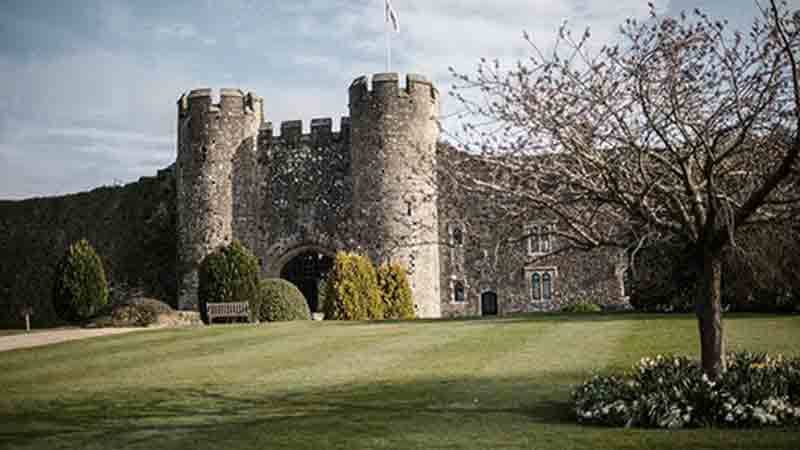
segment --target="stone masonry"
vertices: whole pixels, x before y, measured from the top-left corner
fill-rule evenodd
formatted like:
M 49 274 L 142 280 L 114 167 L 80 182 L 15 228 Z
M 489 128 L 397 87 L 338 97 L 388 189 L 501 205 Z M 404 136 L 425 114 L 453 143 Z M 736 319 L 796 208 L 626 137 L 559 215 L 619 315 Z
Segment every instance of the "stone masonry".
M 542 259 L 538 253 L 543 235 L 505 228 L 491 222 L 491 199 L 474 198 L 443 181 L 441 158 L 469 157 L 438 142 L 439 93 L 430 81 L 419 75 L 408 75 L 402 83 L 396 72 L 356 78 L 349 88 L 350 117 L 341 118 L 339 130 L 334 132 L 332 118 L 313 119 L 306 134 L 301 121 L 282 122 L 278 134 L 265 119 L 261 97 L 235 89 L 222 89 L 215 104 L 211 89 L 196 89 L 178 100 L 178 151 L 176 164 L 178 252 L 178 307 L 193 310 L 197 303 L 197 267 L 205 255 L 236 238 L 258 255 L 264 276 L 277 277 L 296 256 L 311 251 L 330 257 L 338 250 L 355 250 L 367 254 L 377 263 L 394 260 L 408 267 L 418 318 L 557 309 L 567 303 L 586 300 L 609 305 L 624 302 L 620 256 L 606 252 L 555 255 Z M 536 251 L 529 250 L 533 238 Z

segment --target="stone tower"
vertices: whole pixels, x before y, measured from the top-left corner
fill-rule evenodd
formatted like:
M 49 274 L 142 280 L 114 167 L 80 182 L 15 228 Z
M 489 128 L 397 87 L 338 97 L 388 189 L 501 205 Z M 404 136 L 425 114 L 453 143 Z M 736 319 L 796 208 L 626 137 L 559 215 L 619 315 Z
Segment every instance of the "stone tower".
M 349 101 L 351 124 L 351 161 L 353 184 L 353 242 L 365 249 L 376 262 L 389 261 L 399 262 L 408 268 L 417 317 L 426 318 L 440 317 L 441 311 L 436 169 L 436 144 L 439 134 L 438 121 L 439 105 L 438 92 L 430 81 L 419 75 L 407 75 L 405 87 L 400 87 L 397 73 L 383 73 L 373 75 L 371 90 L 368 77 L 361 77 L 354 80 L 349 89 Z
M 198 89 L 180 97 L 178 104 L 178 146 L 176 166 L 178 250 L 178 305 L 180 309 L 195 309 L 197 304 L 198 266 L 204 257 L 218 247 L 231 241 L 233 232 L 233 209 L 234 205 L 233 168 L 234 158 L 238 153 L 256 152 L 256 139 L 263 115 L 262 100 L 254 95 L 237 89 L 220 89 L 220 103 L 213 103 L 211 89 Z

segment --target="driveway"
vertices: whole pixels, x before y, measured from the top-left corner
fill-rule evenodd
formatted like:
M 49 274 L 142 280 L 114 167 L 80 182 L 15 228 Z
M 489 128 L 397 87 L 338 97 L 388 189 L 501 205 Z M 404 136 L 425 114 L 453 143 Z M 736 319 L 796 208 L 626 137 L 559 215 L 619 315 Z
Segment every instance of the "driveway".
M 36 331 L 29 333 L 16 334 L 0 337 L 0 352 L 16 349 L 40 346 L 61 342 L 100 336 L 121 334 L 145 329 L 147 328 L 110 328 L 82 329 L 77 328 L 73 329 L 63 329 Z

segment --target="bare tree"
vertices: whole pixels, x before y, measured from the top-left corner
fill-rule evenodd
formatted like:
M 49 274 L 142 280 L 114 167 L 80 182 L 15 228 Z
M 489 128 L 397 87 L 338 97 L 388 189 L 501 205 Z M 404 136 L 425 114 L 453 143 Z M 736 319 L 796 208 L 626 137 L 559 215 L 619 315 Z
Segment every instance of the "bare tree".
M 800 47 L 800 14 L 789 15 L 786 4 L 771 1 L 747 32 L 729 31 L 726 20 L 716 20 L 697 10 L 677 17 L 661 17 L 651 3 L 649 19 L 641 22 L 630 18 L 620 27 L 621 43 L 594 48 L 589 30 L 575 38 L 563 25 L 552 51 L 544 51 L 526 36 L 532 56 L 505 71 L 498 62 L 482 61 L 476 74 L 453 73 L 459 81 L 454 92 L 472 118 L 461 136 L 467 146 L 497 170 L 491 174 L 461 179 L 468 190 L 510 193 L 522 219 L 527 209 L 547 210 L 561 222 L 557 233 L 573 248 L 622 247 L 635 256 L 636 250 L 668 238 L 685 243 L 700 280 L 695 301 L 704 371 L 714 377 L 725 370 L 720 290 L 723 251 L 736 247 L 736 238 L 754 227 L 786 220 L 798 211 L 798 154 L 800 150 L 800 97 L 797 60 Z

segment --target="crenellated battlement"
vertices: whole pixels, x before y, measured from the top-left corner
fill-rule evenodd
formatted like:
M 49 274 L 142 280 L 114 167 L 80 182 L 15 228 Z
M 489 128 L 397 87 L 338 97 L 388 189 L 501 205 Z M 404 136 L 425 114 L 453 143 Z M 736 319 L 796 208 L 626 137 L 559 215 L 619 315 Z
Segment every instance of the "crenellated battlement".
M 360 76 L 351 83 L 349 90 L 350 106 L 366 101 L 385 101 L 395 98 L 411 98 L 437 102 L 439 95 L 438 91 L 430 80 L 420 74 L 407 74 L 405 78 L 405 86 L 400 86 L 400 77 L 398 73 L 378 73 L 371 76 Z
M 310 132 L 303 134 L 303 120 L 282 121 L 277 129 L 272 122 L 265 122 L 260 125 L 258 136 L 259 146 L 272 144 L 275 145 L 324 144 L 330 142 L 336 142 L 349 139 L 350 131 L 350 118 L 345 116 L 340 118 L 340 126 L 339 131 L 333 131 L 333 118 L 315 118 L 310 121 Z
M 219 90 L 219 100 L 215 101 L 213 89 L 208 88 L 192 89 L 188 94 L 182 94 L 178 101 L 178 109 L 179 117 L 187 117 L 193 113 L 202 115 L 209 113 L 213 114 L 222 113 L 232 115 L 253 114 L 259 117 L 263 117 L 263 99 L 251 92 L 246 93 L 239 89 L 233 88 L 223 88 Z
M 389 73 L 380 73 L 355 79 L 349 87 L 349 117 L 340 117 L 338 130 L 334 132 L 334 119 L 329 117 L 273 122 L 265 121 L 262 98 L 238 89 L 220 89 L 217 94 L 209 88 L 191 90 L 178 99 L 178 155 L 176 166 L 180 300 L 181 309 L 197 305 L 198 265 L 209 252 L 233 239 L 241 239 L 264 256 L 268 244 L 286 237 L 286 233 L 311 243 L 317 230 L 334 230 L 342 243 L 351 241 L 380 261 L 396 260 L 408 265 L 418 317 L 439 317 L 439 266 L 437 240 L 436 194 L 429 182 L 435 178 L 434 159 L 438 129 L 439 94 L 431 81 L 421 75 Z M 425 270 L 410 271 L 416 263 Z

